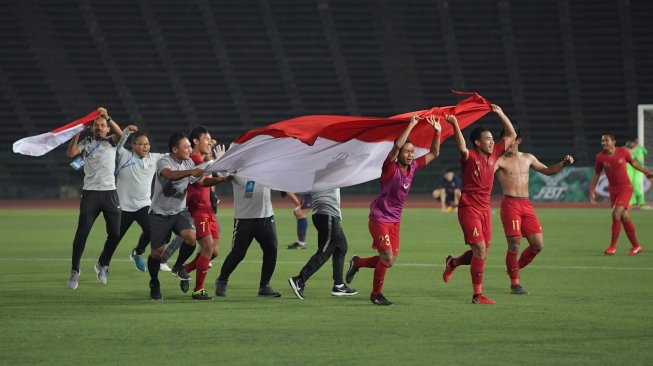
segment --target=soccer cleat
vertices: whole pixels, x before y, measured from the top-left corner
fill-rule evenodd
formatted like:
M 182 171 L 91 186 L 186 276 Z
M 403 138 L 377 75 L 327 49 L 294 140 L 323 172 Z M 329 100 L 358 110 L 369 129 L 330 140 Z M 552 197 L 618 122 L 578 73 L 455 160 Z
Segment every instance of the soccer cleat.
M 189 281 L 191 280 L 191 276 L 185 270 L 183 266 L 174 266 L 171 271 L 173 276 L 178 277 L 182 281 Z
M 189 290 L 190 281 L 181 279 L 179 284 L 180 286 L 180 288 L 183 293 L 187 293 Z
M 136 253 L 136 252 L 135 248 L 130 254 L 129 258 L 134 264 L 137 270 L 141 272 L 145 272 L 146 270 L 146 264 L 141 255 Z
M 518 285 L 511 286 L 511 294 L 520 295 L 524 295 L 528 293 L 526 289 L 524 289 L 520 284 L 516 284 Z
M 614 246 L 609 246 L 608 248 L 604 250 L 604 253 L 607 255 L 614 255 L 616 252 L 616 247 Z
M 67 282 L 67 287 L 71 289 L 76 289 L 78 286 L 78 281 L 81 271 L 79 271 L 71 270 L 70 276 Z
M 634 256 L 642 252 L 643 252 L 643 248 L 641 246 L 637 245 L 637 246 L 631 248 L 628 253 L 628 256 Z
M 445 269 L 442 275 L 443 280 L 446 284 L 447 283 L 449 282 L 455 269 L 454 265 L 453 267 L 453 262 L 454 258 L 450 255 L 448 255 L 445 260 Z
M 215 295 L 221 297 L 226 297 L 227 291 L 227 281 L 222 281 L 216 280 L 215 285 Z
M 296 277 L 292 277 L 288 279 L 288 281 L 295 295 L 300 299 L 304 299 L 304 295 L 303 291 L 305 285 L 302 279 L 298 276 Z
M 393 305 L 393 303 L 384 297 L 384 295 L 380 293 L 375 296 L 371 296 L 371 298 L 370 299 L 373 304 L 383 306 L 389 306 Z
M 332 288 L 332 296 L 353 296 L 357 294 L 357 290 L 350 288 L 345 284 L 340 284 L 342 285 L 334 285 Z
M 192 299 L 199 300 L 213 300 L 213 297 L 210 296 L 205 289 L 199 289 L 201 290 L 194 291 L 192 294 Z
M 260 288 L 258 292 L 258 296 L 260 297 L 273 298 L 277 298 L 282 296 L 279 292 L 274 291 L 270 285 L 266 285 L 266 286 Z
M 352 256 L 352 257 L 349 262 L 349 268 L 346 274 L 346 278 L 345 279 L 348 285 L 352 282 L 355 275 L 358 272 L 359 268 L 355 264 L 359 258 L 358 256 Z
M 152 300 L 162 300 L 163 298 L 160 290 L 160 286 L 158 283 L 154 283 L 150 280 L 150 296 Z
M 472 304 L 487 304 L 487 305 L 491 304 L 495 304 L 495 301 L 486 297 L 482 294 L 474 294 L 472 300 Z
M 160 271 L 172 272 L 170 271 L 172 271 L 170 267 L 165 262 L 161 262 L 160 265 Z
M 287 249 L 306 249 L 306 245 L 304 244 L 302 244 L 296 241 L 297 242 L 295 242 L 291 244 L 287 245 Z
M 97 262 L 94 268 L 96 273 L 97 280 L 102 284 L 106 284 L 107 283 L 107 279 L 109 272 L 109 267 L 107 266 L 102 266 L 98 263 Z

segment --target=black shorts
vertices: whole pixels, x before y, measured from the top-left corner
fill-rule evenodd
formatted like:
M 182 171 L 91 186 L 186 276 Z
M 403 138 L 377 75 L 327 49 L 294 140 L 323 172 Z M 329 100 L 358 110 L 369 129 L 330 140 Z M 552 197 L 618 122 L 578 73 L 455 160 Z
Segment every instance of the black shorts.
M 152 213 L 149 214 L 151 234 L 151 247 L 153 250 L 159 248 L 171 239 L 172 231 L 179 236 L 182 230 L 190 229 L 195 230 L 193 218 L 187 210 L 184 210 L 174 215 L 160 215 Z

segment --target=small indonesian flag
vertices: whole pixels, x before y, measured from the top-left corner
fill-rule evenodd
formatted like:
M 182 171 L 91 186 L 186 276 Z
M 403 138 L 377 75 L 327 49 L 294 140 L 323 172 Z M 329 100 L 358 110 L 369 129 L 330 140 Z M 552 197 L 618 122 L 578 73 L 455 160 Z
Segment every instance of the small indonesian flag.
M 24 155 L 37 156 L 42 156 L 70 139 L 76 134 L 84 129 L 84 127 L 100 116 L 99 110 L 95 110 L 86 116 L 49 132 L 34 136 L 27 137 L 16 141 L 13 145 L 13 151 Z
M 442 127 L 441 138 L 443 140 L 453 135 L 453 129 L 445 120 L 445 115 L 456 114 L 461 130 L 491 111 L 491 104 L 477 93 L 465 93 L 471 95 L 455 106 L 441 107 L 406 113 L 388 118 L 360 117 L 325 115 L 310 115 L 279 122 L 265 127 L 249 131 L 237 138 L 223 157 L 207 167 L 206 173 L 234 174 L 255 181 L 272 189 L 293 192 L 314 192 L 360 184 L 380 177 L 382 165 L 397 138 L 405 129 L 411 116 L 415 114 L 423 118 L 432 114 L 439 119 Z M 415 148 L 415 157 L 420 157 L 429 152 L 434 133 L 432 126 L 425 121 L 420 121 L 413 129 L 409 137 Z

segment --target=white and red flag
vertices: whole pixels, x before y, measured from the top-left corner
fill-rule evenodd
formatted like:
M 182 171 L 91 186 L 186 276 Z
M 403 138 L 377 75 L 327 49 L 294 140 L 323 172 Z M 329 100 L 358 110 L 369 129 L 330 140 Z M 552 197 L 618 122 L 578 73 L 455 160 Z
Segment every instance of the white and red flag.
M 24 138 L 17 141 L 13 144 L 13 151 L 24 155 L 37 156 L 42 156 L 70 139 L 76 134 L 84 129 L 84 127 L 100 116 L 99 110 L 95 110 L 86 116 L 46 133 L 41 134 Z
M 205 168 L 207 173 L 234 174 L 255 181 L 272 189 L 293 192 L 314 192 L 360 184 L 380 177 L 382 165 L 395 140 L 405 129 L 411 116 L 415 114 L 423 118 L 432 114 L 440 119 L 442 127 L 441 140 L 453 135 L 453 129 L 445 120 L 445 115 L 456 114 L 461 130 L 491 111 L 491 104 L 477 93 L 464 93 L 472 95 L 453 106 L 439 107 L 407 113 L 387 118 L 317 115 L 304 116 L 279 122 L 247 132 L 237 138 L 223 157 Z M 413 129 L 409 137 L 415 148 L 415 157 L 423 156 L 429 151 L 434 134 L 432 126 L 421 120 Z

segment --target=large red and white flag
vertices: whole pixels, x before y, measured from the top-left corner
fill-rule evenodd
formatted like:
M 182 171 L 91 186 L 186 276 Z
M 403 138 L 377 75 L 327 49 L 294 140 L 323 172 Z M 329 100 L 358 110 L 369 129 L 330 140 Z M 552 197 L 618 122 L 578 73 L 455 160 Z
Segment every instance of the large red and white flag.
M 411 116 L 415 114 L 423 118 L 433 115 L 440 119 L 442 127 L 441 140 L 453 135 L 453 129 L 445 120 L 445 115 L 456 114 L 461 130 L 491 111 L 491 104 L 477 93 L 468 93 L 472 95 L 454 106 L 440 107 L 406 113 L 387 118 L 317 115 L 304 116 L 280 122 L 247 132 L 237 138 L 223 157 L 206 168 L 206 172 L 236 174 L 276 190 L 295 192 L 313 192 L 354 185 L 372 180 L 380 177 L 382 165 L 393 145 L 394 141 L 405 129 Z M 425 121 L 420 121 L 413 129 L 409 137 L 415 148 L 415 156 L 419 157 L 428 153 L 434 134 L 433 128 Z
M 13 143 L 13 151 L 24 155 L 37 156 L 41 156 L 45 154 L 69 140 L 76 134 L 84 129 L 84 127 L 100 116 L 99 110 L 95 110 L 86 116 L 46 133 L 41 134 L 24 138 Z

